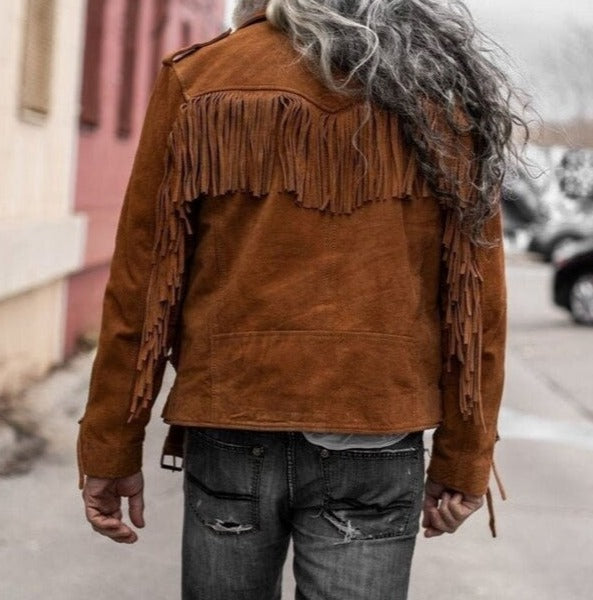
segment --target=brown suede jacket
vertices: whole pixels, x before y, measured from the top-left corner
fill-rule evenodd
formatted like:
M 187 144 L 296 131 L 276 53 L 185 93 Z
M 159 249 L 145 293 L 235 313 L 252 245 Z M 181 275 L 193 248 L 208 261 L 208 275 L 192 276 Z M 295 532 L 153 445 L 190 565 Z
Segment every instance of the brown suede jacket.
M 88 401 L 79 436 L 79 461 L 83 474 L 112 478 L 130 475 L 141 468 L 144 431 L 168 359 L 176 369 L 176 378 L 162 414 L 170 425 L 279 430 L 384 433 L 436 428 L 428 473 L 433 480 L 469 494 L 484 495 L 488 485 L 502 391 L 506 326 L 503 246 L 475 247 L 461 232 L 455 210 L 434 199 L 404 141 L 397 116 L 327 90 L 299 59 L 288 38 L 260 17 L 211 42 L 183 50 L 164 62 L 149 107 L 120 219 Z M 459 140 L 460 156 L 450 164 L 471 203 L 471 138 Z M 499 215 L 487 223 L 485 236 L 501 242 L 501 220 Z M 166 453 L 180 455 L 175 435 L 169 436 Z

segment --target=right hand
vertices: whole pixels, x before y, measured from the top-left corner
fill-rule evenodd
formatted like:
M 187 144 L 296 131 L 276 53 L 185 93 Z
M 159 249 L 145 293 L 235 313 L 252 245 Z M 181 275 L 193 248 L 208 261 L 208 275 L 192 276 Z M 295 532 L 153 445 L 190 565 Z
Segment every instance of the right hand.
M 442 485 L 427 478 L 425 486 L 425 494 L 423 508 L 423 516 L 422 525 L 425 529 L 424 536 L 428 538 L 440 536 L 444 533 L 454 533 L 466 519 L 479 509 L 484 503 L 483 497 L 464 494 L 449 489 Z
M 106 479 L 87 476 L 82 494 L 85 507 L 86 517 L 95 531 L 119 543 L 135 543 L 138 538 L 136 532 L 123 522 L 123 514 L 121 506 L 121 497 L 129 497 L 129 516 L 133 525 L 139 528 L 145 527 L 143 513 L 144 509 L 143 492 L 144 485 L 142 471 L 130 476 L 114 479 Z

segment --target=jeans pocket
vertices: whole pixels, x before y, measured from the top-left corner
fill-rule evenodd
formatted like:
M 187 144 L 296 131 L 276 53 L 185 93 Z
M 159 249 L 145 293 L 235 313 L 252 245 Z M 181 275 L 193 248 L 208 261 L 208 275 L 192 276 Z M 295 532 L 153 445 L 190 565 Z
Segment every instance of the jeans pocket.
M 320 450 L 319 453 L 325 488 L 325 499 L 322 515 L 336 533 L 346 541 L 357 539 L 373 539 L 395 537 L 407 537 L 416 535 L 419 529 L 418 519 L 420 514 L 424 479 L 424 449 L 421 435 L 414 434 L 389 447 L 377 449 L 329 450 Z
M 265 451 L 264 447 L 256 443 L 249 443 L 248 432 L 235 433 L 231 430 L 196 428 L 188 428 L 185 453 L 185 486 L 187 509 L 191 510 L 202 523 L 216 533 L 222 535 L 238 535 L 258 531 L 260 527 L 260 480 Z

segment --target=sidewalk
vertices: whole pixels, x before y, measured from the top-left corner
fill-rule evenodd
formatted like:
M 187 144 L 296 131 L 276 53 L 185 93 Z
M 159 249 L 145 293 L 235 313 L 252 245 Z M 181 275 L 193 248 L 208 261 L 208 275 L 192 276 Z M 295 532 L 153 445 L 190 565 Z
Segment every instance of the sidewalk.
M 558 403 L 553 393 L 523 368 L 520 358 L 511 354 L 507 382 L 508 402 L 502 417 L 503 429 L 510 433 L 497 447 L 497 462 L 511 498 L 504 504 L 495 496 L 500 538 L 490 539 L 485 509 L 470 519 L 456 535 L 429 540 L 419 537 L 413 569 L 410 600 L 423 600 L 434 597 L 444 600 L 532 600 L 589 600 L 593 586 L 591 567 L 591 541 L 593 537 L 593 478 L 591 472 L 593 430 L 589 431 L 577 412 Z M 84 403 L 92 355 L 79 357 L 66 371 L 55 374 L 31 392 L 45 412 L 50 439 L 47 452 L 30 474 L 0 480 L 0 597 L 4 600 L 94 600 L 129 599 L 167 600 L 178 598 L 180 525 L 182 508 L 181 475 L 159 470 L 158 459 L 165 428 L 156 417 L 148 430 L 145 459 L 147 526 L 135 546 L 119 546 L 93 533 L 84 520 L 77 484 L 74 448 L 76 421 Z M 539 428 L 528 427 L 532 440 L 521 429 L 535 406 L 541 415 Z M 562 427 L 556 438 L 549 433 L 558 430 L 558 422 L 575 425 L 575 439 L 562 439 Z M 284 600 L 293 598 L 294 583 L 287 563 Z M 520 405 L 512 405 L 512 398 L 521 398 Z

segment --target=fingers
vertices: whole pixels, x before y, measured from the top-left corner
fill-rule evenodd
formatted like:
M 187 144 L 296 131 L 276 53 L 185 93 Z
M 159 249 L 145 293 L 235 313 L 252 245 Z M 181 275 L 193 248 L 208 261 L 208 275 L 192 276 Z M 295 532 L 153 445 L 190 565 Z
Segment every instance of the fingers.
M 440 509 L 430 509 L 428 512 L 428 518 L 429 516 L 428 524 L 429 528 L 434 529 L 440 533 L 452 533 L 458 528 L 454 525 L 450 524 L 449 525 L 441 513 Z
M 438 505 L 432 497 L 425 498 L 422 525 L 425 529 L 424 537 L 435 537 L 447 533 L 453 534 L 468 517 L 481 507 L 483 503 L 483 499 L 476 496 L 465 496 L 460 493 L 451 493 L 444 491 L 441 496 Z
M 446 527 L 446 531 L 449 533 L 453 533 L 465 519 L 467 515 L 460 515 L 458 510 L 459 504 L 454 504 L 453 499 L 449 493 L 445 492 L 443 495 L 438 511 L 439 516 Z M 456 494 L 454 497 L 460 500 L 462 495 Z
M 144 505 L 143 494 L 141 490 L 140 492 L 136 494 L 129 497 L 129 514 L 132 524 L 139 528 L 143 528 L 145 524 L 143 516 L 144 509 Z
M 430 526 L 430 518 L 428 514 L 428 510 L 425 508 L 423 508 L 423 514 L 421 524 L 422 528 L 426 528 Z
M 444 535 L 445 532 L 435 528 L 431 527 L 426 527 L 424 533 L 424 537 L 429 538 L 436 537 Z
M 446 509 L 450 512 L 454 519 L 460 523 L 469 517 L 477 508 L 472 509 L 464 503 L 464 497 L 460 494 L 455 494 L 450 500 L 447 505 Z
M 87 477 L 83 495 L 86 517 L 94 531 L 117 542 L 130 544 L 136 542 L 138 538 L 137 534 L 127 525 L 122 521 L 123 515 L 121 507 L 121 496 L 129 496 L 129 510 L 132 523 L 138 527 L 144 527 L 143 510 L 144 506 L 143 502 L 142 485 L 136 485 L 139 480 L 135 478 L 116 479 L 112 480 Z
M 432 509 L 436 509 L 438 506 L 439 499 L 446 488 L 441 484 L 432 481 L 431 479 L 427 478 L 425 485 L 425 489 L 423 505 L 423 512 L 422 527 L 431 528 L 431 514 Z
M 121 519 L 121 510 L 113 514 L 103 514 L 99 509 L 92 507 L 87 507 L 86 513 L 87 519 L 94 531 L 115 541 L 121 543 L 133 543 L 137 540 L 137 536 Z
M 423 512 L 422 527 L 431 527 L 431 510 L 438 508 L 438 498 L 431 496 L 426 493 L 424 498 L 423 507 Z
M 468 495 L 464 495 L 462 499 L 462 503 L 464 507 L 470 510 L 470 514 L 474 512 L 480 508 L 484 503 L 483 497 L 477 496 Z

